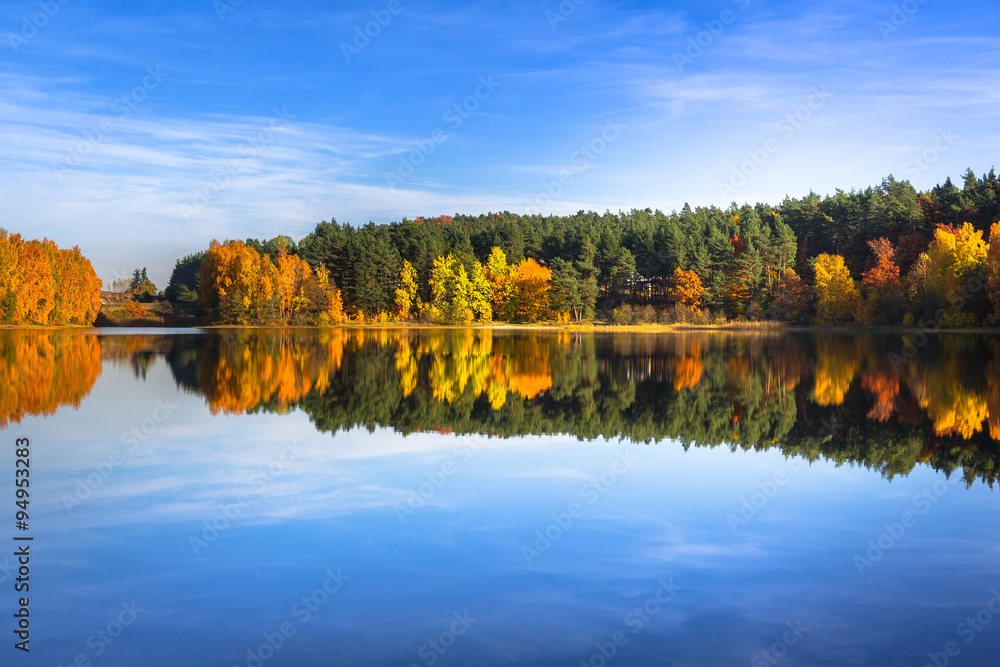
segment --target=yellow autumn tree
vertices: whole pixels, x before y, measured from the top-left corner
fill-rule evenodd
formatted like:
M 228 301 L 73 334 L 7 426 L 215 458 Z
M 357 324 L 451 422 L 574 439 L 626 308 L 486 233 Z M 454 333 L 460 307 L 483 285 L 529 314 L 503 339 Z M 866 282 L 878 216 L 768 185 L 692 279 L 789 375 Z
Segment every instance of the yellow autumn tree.
M 494 312 L 499 312 L 502 303 L 509 298 L 511 285 L 510 279 L 511 268 L 508 264 L 505 253 L 498 247 L 493 247 L 484 269 L 484 273 L 491 286 L 491 299 Z
M 396 316 L 402 319 L 409 319 L 414 308 L 419 311 L 421 306 L 418 294 L 417 273 L 415 269 L 408 260 L 404 260 L 403 264 L 400 270 L 400 287 L 395 290 L 395 302 Z
M 430 285 L 433 298 L 433 308 L 432 319 L 436 319 L 453 324 L 471 322 L 474 316 L 470 301 L 470 282 L 465 266 L 450 252 L 447 256 L 439 257 L 434 260 L 430 278 Z
M 283 321 L 287 321 L 291 315 L 295 306 L 295 299 L 300 279 L 298 275 L 299 269 L 299 258 L 288 254 L 286 248 L 282 245 L 275 260 L 275 265 L 277 269 L 276 282 L 276 293 L 278 297 L 279 312 Z
M 842 256 L 825 254 L 818 255 L 814 262 L 815 282 L 814 289 L 817 300 L 817 316 L 820 323 L 830 323 L 849 319 L 855 311 L 858 293 Z
M 330 273 L 324 263 L 320 263 L 316 269 L 316 280 L 318 288 L 325 298 L 326 303 L 325 308 L 318 316 L 318 322 L 319 326 L 338 325 L 344 322 L 345 318 L 340 291 L 336 286 L 331 278 Z
M 473 265 L 472 270 L 469 275 L 469 290 L 468 295 L 469 307 L 481 322 L 491 322 L 493 318 L 492 286 L 487 277 L 483 265 L 477 260 Z
M 977 230 L 968 222 L 957 228 L 938 226 L 935 230 L 933 239 L 926 253 L 926 268 L 925 289 L 949 305 L 947 313 L 943 319 L 944 324 L 959 325 L 976 324 L 974 315 L 962 312 L 967 296 L 972 290 L 972 282 L 980 279 L 986 268 L 988 247 L 982 236 L 982 232 Z
M 249 307 L 254 295 L 253 284 L 250 280 L 254 263 L 259 263 L 259 254 L 253 249 L 248 247 L 241 241 L 227 241 L 222 244 L 213 240 L 200 268 L 201 288 L 199 298 L 200 304 L 203 309 L 212 313 L 213 320 L 233 324 L 246 324 L 249 319 Z

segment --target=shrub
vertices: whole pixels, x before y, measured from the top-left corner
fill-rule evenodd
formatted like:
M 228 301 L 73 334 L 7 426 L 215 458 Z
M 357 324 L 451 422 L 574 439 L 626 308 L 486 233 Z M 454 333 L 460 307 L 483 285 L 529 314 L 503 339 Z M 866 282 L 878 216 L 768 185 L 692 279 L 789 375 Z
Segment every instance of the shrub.
M 636 318 L 632 308 L 629 304 L 624 304 L 614 309 L 612 313 L 612 322 L 617 325 L 630 325 L 635 323 Z
M 123 317 L 140 318 L 145 318 L 148 314 L 146 307 L 142 304 L 136 301 L 130 301 L 123 307 Z
M 680 302 L 675 302 L 673 305 L 664 310 L 660 317 L 660 321 L 665 324 L 675 324 L 692 322 L 695 316 L 698 311 L 694 311 L 689 307 Z

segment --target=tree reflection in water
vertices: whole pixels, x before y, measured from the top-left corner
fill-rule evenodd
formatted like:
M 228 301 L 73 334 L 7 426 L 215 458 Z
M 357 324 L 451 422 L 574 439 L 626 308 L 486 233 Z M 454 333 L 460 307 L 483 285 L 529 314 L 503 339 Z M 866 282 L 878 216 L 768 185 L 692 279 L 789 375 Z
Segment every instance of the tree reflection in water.
M 673 438 L 688 446 L 727 446 L 733 449 L 779 449 L 785 454 L 874 467 L 887 477 L 907 473 L 921 462 L 948 473 L 962 467 L 966 482 L 995 480 L 1000 449 L 1000 341 L 984 336 L 940 334 L 908 360 L 899 354 L 906 341 L 891 335 L 806 334 L 706 332 L 663 334 L 446 329 L 438 330 L 386 329 L 273 330 L 241 329 L 182 335 L 100 336 L 92 333 L 8 330 L 2 333 L 0 424 L 5 426 L 30 414 L 51 414 L 62 405 L 78 406 L 95 384 L 103 363 L 130 364 L 139 380 L 154 359 L 165 358 L 179 386 L 203 396 L 213 415 L 303 410 L 319 430 L 333 433 L 354 428 L 392 428 L 402 433 L 438 431 L 507 437 L 566 433 L 583 439 L 602 437 L 649 443 Z

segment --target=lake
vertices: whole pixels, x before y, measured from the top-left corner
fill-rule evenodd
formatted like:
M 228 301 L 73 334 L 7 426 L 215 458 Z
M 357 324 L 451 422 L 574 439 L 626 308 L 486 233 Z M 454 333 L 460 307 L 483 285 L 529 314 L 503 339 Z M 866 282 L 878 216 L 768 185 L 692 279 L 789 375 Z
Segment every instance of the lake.
M 316 665 L 932 665 L 995 665 L 1000 646 L 1000 497 L 994 490 L 1000 456 L 1000 338 L 971 335 L 868 335 L 777 333 L 603 333 L 485 330 L 151 330 L 2 331 L 0 424 L 7 453 L 0 488 L 5 538 L 30 536 L 30 655 L 13 649 L 20 607 L 14 547 L 0 555 L 6 664 L 243 666 Z M 30 438 L 30 504 L 26 529 L 15 528 L 17 438 Z

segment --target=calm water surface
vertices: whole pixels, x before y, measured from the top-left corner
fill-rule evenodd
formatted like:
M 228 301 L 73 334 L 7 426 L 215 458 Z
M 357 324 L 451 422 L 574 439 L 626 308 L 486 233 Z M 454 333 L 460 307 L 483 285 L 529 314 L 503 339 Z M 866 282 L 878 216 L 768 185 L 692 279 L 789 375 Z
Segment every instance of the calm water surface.
M 31 437 L 31 653 L 13 650 L 15 559 L 7 547 L 0 558 L 4 632 L 1 664 L 253 666 L 306 665 L 925 665 L 993 665 L 1000 653 L 1000 501 L 994 489 L 1000 455 L 1000 339 L 958 335 L 908 341 L 894 336 L 803 335 L 506 333 L 483 331 L 170 331 L 26 332 L 0 331 L 0 437 L 6 441 L 1 487 L 3 540 L 14 537 L 14 439 Z

